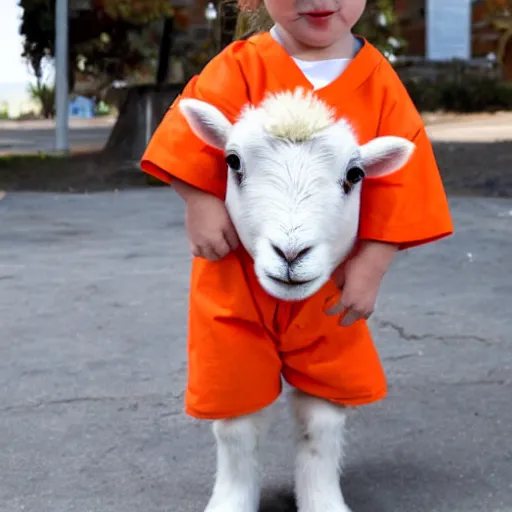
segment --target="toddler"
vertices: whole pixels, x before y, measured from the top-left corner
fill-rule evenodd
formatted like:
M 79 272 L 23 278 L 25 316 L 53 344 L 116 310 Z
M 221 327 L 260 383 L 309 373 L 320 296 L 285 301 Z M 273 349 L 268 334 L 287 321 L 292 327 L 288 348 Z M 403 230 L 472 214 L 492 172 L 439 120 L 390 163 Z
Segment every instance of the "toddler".
M 212 421 L 217 445 L 217 476 L 207 512 L 257 512 L 259 500 L 257 447 L 268 419 L 267 410 L 281 393 L 281 376 L 294 388 L 293 401 L 298 437 L 295 483 L 299 512 L 349 512 L 338 481 L 346 408 L 372 403 L 386 396 L 386 380 L 366 322 L 374 309 L 381 281 L 397 252 L 451 235 L 453 228 L 447 200 L 429 139 L 420 116 L 391 65 L 380 52 L 365 39 L 352 34 L 352 29 L 365 10 L 365 0 L 264 0 L 275 26 L 246 40 L 233 42 L 211 61 L 200 74 L 189 81 L 156 130 L 140 163 L 143 170 L 173 186 L 186 205 L 186 227 L 193 256 L 188 331 L 188 378 L 185 409 L 190 416 Z M 363 182 L 358 243 L 350 257 L 333 274 L 332 281 L 342 293 L 333 305 L 328 286 L 310 300 L 287 304 L 267 295 L 258 283 L 249 257 L 241 245 L 224 203 L 227 167 L 223 153 L 202 143 L 194 134 L 177 107 L 180 98 L 193 97 L 216 105 L 233 123 L 245 103 L 258 104 L 269 93 L 298 87 L 311 90 L 351 123 L 361 145 L 378 136 L 392 135 L 407 138 L 417 146 L 414 154 L 401 170 L 388 176 Z M 258 9 L 260 1 L 242 1 L 241 8 Z

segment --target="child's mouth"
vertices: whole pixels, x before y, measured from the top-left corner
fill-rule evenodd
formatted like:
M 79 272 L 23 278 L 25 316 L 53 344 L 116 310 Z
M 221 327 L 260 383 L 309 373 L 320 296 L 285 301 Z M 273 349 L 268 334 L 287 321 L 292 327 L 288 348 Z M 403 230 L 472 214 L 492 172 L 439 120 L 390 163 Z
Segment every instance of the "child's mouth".
M 303 13 L 304 18 L 308 20 L 309 24 L 318 28 L 325 29 L 328 27 L 331 18 L 335 11 L 315 11 Z
M 316 11 L 312 12 L 308 12 L 304 13 L 305 16 L 318 19 L 326 18 L 334 14 L 334 11 Z

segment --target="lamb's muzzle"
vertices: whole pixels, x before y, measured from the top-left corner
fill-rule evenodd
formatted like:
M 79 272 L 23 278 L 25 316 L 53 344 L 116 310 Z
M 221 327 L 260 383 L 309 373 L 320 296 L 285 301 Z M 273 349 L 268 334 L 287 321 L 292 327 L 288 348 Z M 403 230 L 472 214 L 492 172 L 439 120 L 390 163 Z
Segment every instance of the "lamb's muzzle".
M 302 249 L 298 250 L 292 249 L 286 248 L 288 249 L 282 249 L 278 246 L 272 243 L 272 247 L 279 257 L 282 258 L 287 265 L 291 266 L 295 263 L 301 258 L 307 255 L 312 249 L 312 247 L 306 247 Z

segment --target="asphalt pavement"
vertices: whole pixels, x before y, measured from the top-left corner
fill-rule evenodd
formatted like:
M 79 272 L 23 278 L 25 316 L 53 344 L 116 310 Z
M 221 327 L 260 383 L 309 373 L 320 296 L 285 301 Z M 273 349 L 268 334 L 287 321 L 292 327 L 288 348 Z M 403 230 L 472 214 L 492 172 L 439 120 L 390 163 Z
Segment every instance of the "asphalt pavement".
M 55 127 L 53 122 L 41 121 L 26 121 L 17 123 L 11 121 L 0 123 L 0 154 L 52 153 L 55 149 Z M 94 151 L 102 149 L 107 141 L 113 126 L 113 120 L 101 118 L 97 120 L 74 120 L 70 123 L 69 132 L 69 142 L 71 151 Z
M 215 467 L 215 451 L 209 423 L 192 420 L 182 413 L 186 368 L 185 345 L 189 259 L 180 201 L 167 189 L 157 189 L 77 195 L 24 193 L 6 194 L 0 202 L 0 512 L 201 512 L 209 496 Z M 456 234 L 451 238 L 401 254 L 385 280 L 371 326 L 388 375 L 390 390 L 387 400 L 355 412 L 350 421 L 343 489 L 354 512 L 512 512 L 512 344 L 511 335 L 512 259 L 512 200 L 451 198 Z M 277 415 L 263 450 L 264 491 L 262 512 L 294 512 L 292 496 L 293 446 L 286 392 L 275 405 Z

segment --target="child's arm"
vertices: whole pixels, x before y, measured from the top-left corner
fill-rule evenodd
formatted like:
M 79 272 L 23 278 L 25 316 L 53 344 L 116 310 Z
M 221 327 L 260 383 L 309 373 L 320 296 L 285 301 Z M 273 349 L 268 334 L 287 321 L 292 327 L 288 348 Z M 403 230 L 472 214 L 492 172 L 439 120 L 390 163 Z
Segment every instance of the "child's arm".
M 200 74 L 190 80 L 180 95 L 169 109 L 153 135 L 141 161 L 141 166 L 144 171 L 172 186 L 186 204 L 186 226 L 192 254 L 213 261 L 220 259 L 237 247 L 239 241 L 223 200 L 226 188 L 226 165 L 222 151 L 207 146 L 194 134 L 177 106 L 181 97 L 194 97 L 213 104 L 232 120 L 237 116 L 240 109 L 247 101 L 247 86 L 238 61 L 238 53 L 245 43 L 234 43 L 210 61 Z
M 333 278 L 342 291 L 339 303 L 328 312 L 338 314 L 345 311 L 342 324 L 348 325 L 361 318 L 368 318 L 374 308 L 381 281 L 397 252 L 441 239 L 453 233 L 453 226 L 447 200 L 433 150 L 421 117 L 391 66 L 387 62 L 380 66 L 381 76 L 377 86 L 383 94 L 382 108 L 379 113 L 378 136 L 391 135 L 404 137 L 414 142 L 417 148 L 408 162 L 399 172 L 377 179 L 368 179 L 363 182 L 359 234 L 359 246 L 357 252 L 333 274 Z
M 175 179 L 173 183 L 173 187 L 186 203 L 186 227 L 189 239 L 191 253 L 195 256 L 214 261 L 221 259 L 238 246 L 239 242 L 238 236 L 227 211 L 224 201 L 209 193 L 205 192 L 182 181 Z
M 338 315 L 344 312 L 341 322 L 342 326 L 347 326 L 361 319 L 368 319 L 374 310 L 381 282 L 399 249 L 398 245 L 363 239 L 353 257 L 340 266 L 333 274 L 333 279 L 341 291 L 340 300 L 327 313 L 333 315 Z

